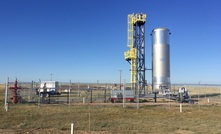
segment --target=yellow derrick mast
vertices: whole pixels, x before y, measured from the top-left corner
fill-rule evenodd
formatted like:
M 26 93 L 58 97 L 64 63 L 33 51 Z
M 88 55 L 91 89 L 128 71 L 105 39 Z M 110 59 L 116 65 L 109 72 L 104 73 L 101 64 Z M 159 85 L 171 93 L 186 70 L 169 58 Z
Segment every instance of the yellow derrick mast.
M 135 90 L 133 89 L 135 89 L 137 80 L 136 81 L 137 75 L 137 49 L 135 48 L 131 48 L 131 49 L 125 52 L 124 54 L 125 60 L 130 61 L 131 67 L 131 89 Z
M 140 23 L 144 24 L 146 20 L 146 14 L 139 14 L 133 15 L 135 14 L 129 14 L 128 17 L 128 37 L 127 46 L 131 49 L 125 52 L 124 51 L 124 56 L 125 60 L 129 62 L 131 67 L 131 88 L 132 90 L 136 90 L 137 89 L 136 87 L 138 76 L 138 58 L 138 49 L 135 42 L 136 38 L 135 34 L 136 34 L 135 30 L 137 25 L 140 25 Z

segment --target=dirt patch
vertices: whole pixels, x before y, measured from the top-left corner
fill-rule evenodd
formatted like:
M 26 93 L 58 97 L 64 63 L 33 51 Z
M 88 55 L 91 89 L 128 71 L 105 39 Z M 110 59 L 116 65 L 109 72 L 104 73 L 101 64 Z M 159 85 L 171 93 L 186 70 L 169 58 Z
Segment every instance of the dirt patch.
M 53 134 L 51 133 L 56 134 L 68 134 L 71 132 L 67 131 L 63 131 L 56 129 L 18 129 L 20 130 L 14 129 L 0 129 L 0 133 L 5 134 Z
M 187 130 L 178 130 L 173 133 L 175 134 L 196 134 L 194 132 Z
M 66 130 L 64 131 L 56 129 L 41 129 L 35 128 L 37 129 L 24 129 L 26 130 L 22 129 L 17 130 L 15 129 L 0 129 L 0 133 L 3 134 L 69 134 L 71 133 L 70 130 Z M 90 132 L 88 131 L 77 130 L 73 132 L 76 134 L 111 134 L 110 132 L 106 131 L 92 131 Z

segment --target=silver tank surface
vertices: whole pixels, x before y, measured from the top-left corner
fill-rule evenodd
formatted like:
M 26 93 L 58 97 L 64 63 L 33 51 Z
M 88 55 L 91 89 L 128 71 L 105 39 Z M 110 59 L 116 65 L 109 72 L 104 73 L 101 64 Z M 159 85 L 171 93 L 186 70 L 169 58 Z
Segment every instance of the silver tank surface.
M 170 45 L 170 41 L 169 39 L 170 33 L 169 29 L 163 28 L 157 28 L 153 30 L 151 36 L 152 34 L 152 76 L 153 92 L 157 92 L 160 91 L 164 92 L 169 90 L 170 88 Z

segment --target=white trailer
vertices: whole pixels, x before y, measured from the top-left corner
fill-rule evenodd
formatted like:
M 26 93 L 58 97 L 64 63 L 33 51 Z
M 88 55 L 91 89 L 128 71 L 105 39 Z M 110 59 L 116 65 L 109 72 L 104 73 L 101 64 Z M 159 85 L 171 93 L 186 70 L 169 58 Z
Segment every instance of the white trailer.
M 125 91 L 121 90 L 112 90 L 111 93 L 111 102 L 119 101 L 123 100 L 123 98 L 128 101 L 133 102 L 135 98 L 134 95 L 134 90 L 123 90 Z M 124 97 L 123 95 L 124 92 Z
M 59 83 L 56 81 L 41 81 L 39 90 L 38 91 L 41 95 L 45 94 L 46 96 L 51 95 L 59 95 L 60 93 L 58 91 L 59 87 Z

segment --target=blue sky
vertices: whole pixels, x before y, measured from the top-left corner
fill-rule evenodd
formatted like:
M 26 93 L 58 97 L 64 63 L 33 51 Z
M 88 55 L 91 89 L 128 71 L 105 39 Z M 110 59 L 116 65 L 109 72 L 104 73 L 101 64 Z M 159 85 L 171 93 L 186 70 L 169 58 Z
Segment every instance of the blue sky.
M 170 41 L 171 67 L 171 83 L 197 83 L 200 81 L 205 84 L 214 83 L 220 84 L 221 82 L 221 21 L 221 0 L 141 0 L 137 1 L 133 0 L 6 0 L 0 0 L 0 38 L 1 54 L 0 58 L 1 62 L 0 67 L 0 83 L 4 83 L 7 76 L 12 82 L 16 77 L 21 81 L 27 81 L 50 80 L 51 74 L 53 74 L 53 80 L 67 82 L 71 79 L 74 82 L 97 82 L 119 82 L 119 70 L 122 69 L 122 78 L 129 82 L 130 80 L 129 64 L 124 60 L 123 53 L 129 49 L 127 46 L 127 15 L 131 13 L 147 13 L 147 20 L 145 25 L 146 35 L 145 39 L 146 51 L 146 68 L 151 68 L 151 40 L 150 33 L 154 28 L 163 27 L 170 29 L 171 33 Z M 146 80 L 151 83 L 151 72 L 147 71 Z

